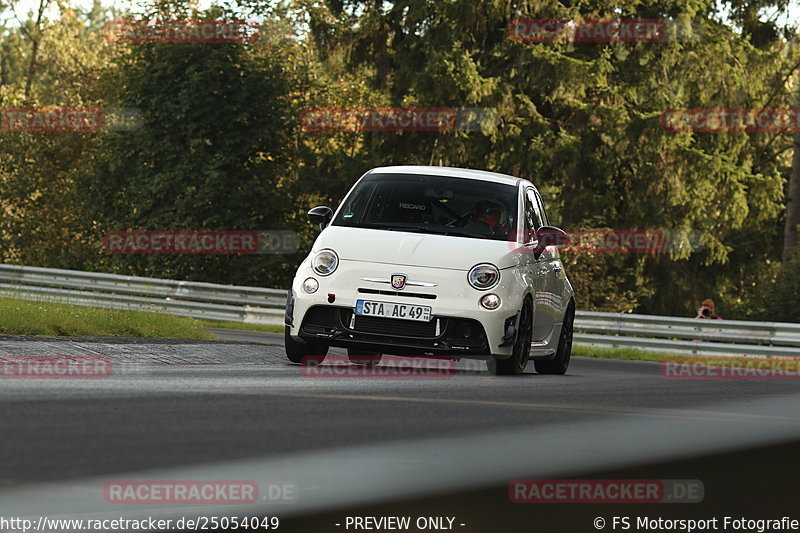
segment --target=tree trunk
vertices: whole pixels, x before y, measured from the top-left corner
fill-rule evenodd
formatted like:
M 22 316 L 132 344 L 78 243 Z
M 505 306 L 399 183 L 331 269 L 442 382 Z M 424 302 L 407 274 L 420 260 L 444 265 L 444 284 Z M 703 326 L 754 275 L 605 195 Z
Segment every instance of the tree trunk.
M 788 185 L 787 196 L 787 205 L 782 258 L 785 262 L 792 255 L 798 252 L 798 235 L 800 227 L 800 129 L 794 132 L 793 139 L 793 156 L 791 172 Z M 800 91 L 798 91 L 798 108 L 800 108 Z
M 41 28 L 43 16 L 48 4 L 48 0 L 40 0 L 39 5 L 37 18 L 34 29 L 35 34 L 30 34 L 32 41 L 32 48 L 31 55 L 28 67 L 27 78 L 24 93 L 25 100 L 29 102 L 34 77 L 36 72 L 39 49 L 42 36 L 42 30 Z

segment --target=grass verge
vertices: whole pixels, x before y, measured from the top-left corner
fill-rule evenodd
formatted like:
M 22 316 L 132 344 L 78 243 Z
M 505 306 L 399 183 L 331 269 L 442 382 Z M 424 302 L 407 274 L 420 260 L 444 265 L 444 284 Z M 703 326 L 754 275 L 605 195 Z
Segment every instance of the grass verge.
M 644 361 L 660 362 L 666 359 L 674 359 L 682 357 L 674 354 L 645 351 L 631 348 L 603 348 L 579 345 L 573 345 L 572 355 L 575 356 L 605 359 L 635 360 Z
M 217 336 L 207 331 L 204 324 L 199 320 L 149 312 L 115 310 L 84 307 L 52 302 L 23 300 L 8 298 L 0 298 L 0 334 L 55 336 L 115 336 L 217 340 Z

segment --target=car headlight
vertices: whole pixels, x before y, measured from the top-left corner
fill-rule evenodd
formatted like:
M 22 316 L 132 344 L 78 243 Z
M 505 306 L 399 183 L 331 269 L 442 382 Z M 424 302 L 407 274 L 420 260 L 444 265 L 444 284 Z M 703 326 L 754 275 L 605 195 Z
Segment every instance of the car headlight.
M 480 290 L 486 290 L 495 286 L 500 281 L 500 271 L 496 266 L 487 263 L 477 265 L 471 269 L 468 275 L 469 284 L 474 288 Z
M 312 268 L 319 276 L 326 276 L 332 274 L 337 268 L 339 263 L 339 259 L 336 253 L 332 250 L 328 249 L 324 249 L 317 253 L 312 260 Z

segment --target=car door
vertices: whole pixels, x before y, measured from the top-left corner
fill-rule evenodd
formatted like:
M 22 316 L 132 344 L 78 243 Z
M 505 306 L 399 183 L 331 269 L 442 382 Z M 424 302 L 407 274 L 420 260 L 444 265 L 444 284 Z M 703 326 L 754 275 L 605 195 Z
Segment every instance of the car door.
M 547 308 L 551 316 L 553 323 L 559 322 L 564 312 L 563 294 L 566 282 L 566 278 L 560 258 L 559 252 L 556 245 L 549 245 L 542 253 L 539 260 L 545 263 L 544 271 L 547 271 L 545 285 L 546 303 L 544 304 Z M 544 225 L 550 225 L 544 206 L 543 200 L 537 190 L 533 189 L 533 194 L 540 213 L 542 221 Z M 554 342 L 558 339 L 553 339 Z
M 552 312 L 547 304 L 548 296 L 547 283 L 551 273 L 547 271 L 549 264 L 542 254 L 534 253 L 538 244 L 536 230 L 543 225 L 542 215 L 534 194 L 534 188 L 526 187 L 524 193 L 524 202 L 523 217 L 524 227 L 525 261 L 526 277 L 533 292 L 534 319 L 532 336 L 534 345 L 545 341 L 553 326 Z

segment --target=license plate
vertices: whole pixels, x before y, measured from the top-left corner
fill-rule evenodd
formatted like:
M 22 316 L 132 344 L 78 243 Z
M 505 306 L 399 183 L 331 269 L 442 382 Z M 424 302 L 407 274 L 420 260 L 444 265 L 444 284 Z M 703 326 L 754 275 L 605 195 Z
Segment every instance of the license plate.
M 360 316 L 371 316 L 419 321 L 430 321 L 431 315 L 431 307 L 418 305 L 362 300 L 357 300 L 355 308 L 355 315 Z

